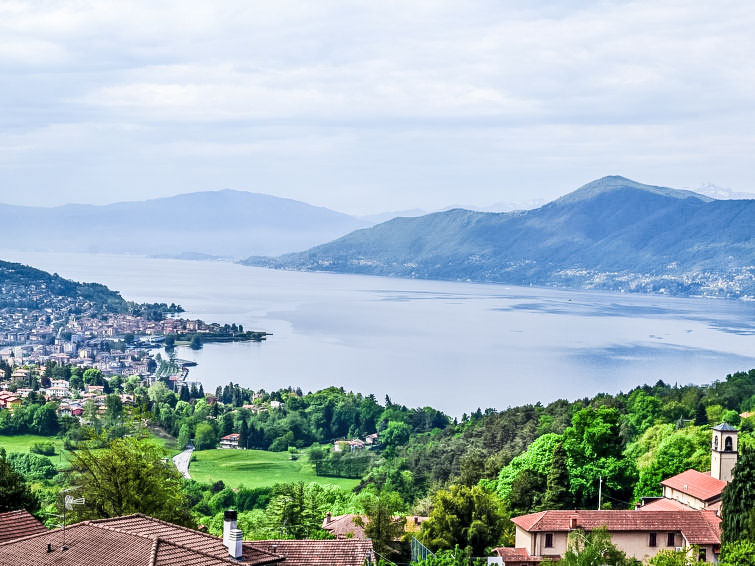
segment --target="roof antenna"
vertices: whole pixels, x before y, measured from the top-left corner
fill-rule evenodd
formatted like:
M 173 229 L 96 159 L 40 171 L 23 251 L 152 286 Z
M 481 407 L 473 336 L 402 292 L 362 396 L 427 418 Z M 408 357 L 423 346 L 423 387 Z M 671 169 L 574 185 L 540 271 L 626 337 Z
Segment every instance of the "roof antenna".
M 63 544 L 60 550 L 64 551 L 68 549 L 66 542 L 66 511 L 72 511 L 74 505 L 82 505 L 86 502 L 84 498 L 75 498 L 67 493 L 81 487 L 79 486 L 72 486 L 72 487 L 65 489 L 61 492 L 65 494 L 63 506 L 63 521 L 62 525 L 63 539 Z

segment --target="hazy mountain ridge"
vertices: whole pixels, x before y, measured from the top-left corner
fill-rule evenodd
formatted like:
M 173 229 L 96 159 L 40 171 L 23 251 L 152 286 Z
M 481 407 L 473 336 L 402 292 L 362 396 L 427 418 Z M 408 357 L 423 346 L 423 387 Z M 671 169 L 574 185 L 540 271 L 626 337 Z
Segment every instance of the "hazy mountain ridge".
M 307 247 L 331 240 L 368 224 L 346 214 L 296 201 L 262 194 L 229 190 L 183 194 L 178 196 L 98 206 L 73 204 L 50 208 L 0 205 L 0 214 L 4 219 L 3 247 L 24 250 L 104 252 L 179 256 L 186 254 L 245 257 L 251 253 L 270 255 Z
M 306 251 L 274 258 L 249 258 L 245 264 L 291 269 L 316 270 L 436 279 L 644 291 L 741 297 L 755 295 L 755 200 L 717 200 L 696 193 L 640 184 L 614 175 L 595 181 L 537 209 L 508 213 L 486 213 L 457 209 L 414 218 L 397 218 L 368 229 L 363 229 Z

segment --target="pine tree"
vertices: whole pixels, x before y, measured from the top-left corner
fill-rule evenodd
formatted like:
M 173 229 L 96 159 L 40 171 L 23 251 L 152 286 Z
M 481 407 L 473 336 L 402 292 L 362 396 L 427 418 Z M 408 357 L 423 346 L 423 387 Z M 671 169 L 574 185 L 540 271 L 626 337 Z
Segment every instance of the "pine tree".
M 543 502 L 543 509 L 570 509 L 573 505 L 573 498 L 570 489 L 570 477 L 567 465 L 567 455 L 562 443 L 559 443 L 554 449 L 551 466 L 547 478 L 547 486 L 545 496 Z
M 249 428 L 246 419 L 242 418 L 241 421 L 239 441 L 239 447 L 244 449 L 248 448 L 249 434 Z
M 203 399 L 205 398 L 205 394 L 203 388 L 203 386 L 200 382 L 198 392 L 198 398 Z
M 708 420 L 707 413 L 705 407 L 702 403 L 698 403 L 695 414 L 694 425 L 697 426 L 703 426 L 708 424 Z
M 755 450 L 741 445 L 739 458 L 733 470 L 733 480 L 723 489 L 722 508 L 723 520 L 721 524 L 723 542 L 732 542 L 745 539 L 755 539 L 755 532 L 752 532 L 751 517 L 752 510 L 755 509 Z
M 189 390 L 185 385 L 180 388 L 180 390 L 179 399 L 182 401 L 186 401 L 187 403 L 190 399 Z

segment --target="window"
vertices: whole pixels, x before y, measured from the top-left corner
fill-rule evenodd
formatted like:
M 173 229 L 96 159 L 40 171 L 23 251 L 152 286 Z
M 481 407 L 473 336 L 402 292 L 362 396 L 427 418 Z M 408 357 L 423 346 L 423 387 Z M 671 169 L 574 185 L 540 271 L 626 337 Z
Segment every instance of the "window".
M 551 533 L 546 533 L 545 536 L 545 547 L 548 548 L 553 548 L 553 534 Z
M 668 533 L 667 536 L 667 546 L 670 547 L 675 547 L 675 534 L 673 533 Z
M 649 536 L 649 546 L 651 547 L 655 547 L 657 546 L 656 537 L 656 533 L 650 533 Z
M 732 437 L 728 437 L 726 438 L 725 439 L 725 451 L 729 452 L 733 450 L 733 446 Z
M 707 560 L 707 553 L 705 548 L 700 548 L 699 550 L 698 557 L 698 561 L 701 562 L 706 562 Z

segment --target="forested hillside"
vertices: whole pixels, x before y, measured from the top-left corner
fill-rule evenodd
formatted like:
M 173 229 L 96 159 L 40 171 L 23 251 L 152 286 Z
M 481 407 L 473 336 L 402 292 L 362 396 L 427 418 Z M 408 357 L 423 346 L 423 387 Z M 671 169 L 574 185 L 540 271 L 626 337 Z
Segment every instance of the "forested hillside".
M 737 297 L 755 295 L 755 200 L 715 200 L 695 193 L 641 184 L 615 175 L 597 180 L 538 209 L 508 213 L 487 213 L 458 209 L 412 218 L 397 218 L 372 228 L 359 230 L 329 243 L 305 251 L 276 258 L 249 258 L 245 264 L 289 269 L 316 270 L 418 278 L 554 286 Z
M 50 510 L 59 482 L 83 482 L 93 500 L 101 496 L 99 484 L 86 484 L 89 470 L 112 449 L 150 458 L 160 452 L 143 446 L 144 419 L 177 439 L 179 448 L 192 441 L 197 450 L 213 450 L 222 436 L 239 432 L 241 447 L 284 452 L 317 470 L 321 482 L 234 489 L 222 482 L 222 469 L 213 485 L 183 480 L 179 499 L 167 498 L 171 509 L 190 509 L 180 520 L 187 524 L 203 523 L 218 533 L 224 508 L 237 507 L 245 534 L 253 539 L 286 536 L 323 537 L 321 523 L 325 513 L 385 513 L 430 516 L 415 535 L 434 549 L 468 547 L 478 554 L 495 545 L 513 543 L 510 517 L 543 509 L 596 508 L 602 480 L 602 508 L 631 509 L 640 497 L 660 495 L 659 481 L 692 467 L 705 472 L 710 466 L 710 427 L 723 421 L 738 426 L 741 450 L 754 449 L 755 409 L 755 370 L 738 372 L 705 386 L 656 383 L 619 394 L 514 407 L 501 411 L 478 408 L 456 420 L 430 407 L 415 408 L 334 387 L 310 393 L 291 388 L 271 392 L 255 391 L 230 384 L 209 395 L 195 387 L 174 394 L 163 381 L 146 388 L 137 378 L 106 377 L 97 371 L 50 364 L 45 374 L 77 383 L 104 385 L 108 394 L 105 413 L 87 403 L 84 420 L 56 416 L 55 405 L 32 393 L 15 412 L 0 411 L 0 435 L 35 434 L 58 436 L 71 451 L 72 469 L 62 477 L 40 454 L 28 459 L 10 453 L 7 461 L 36 485 L 36 495 Z M 328 484 L 331 477 L 357 478 L 361 481 L 353 492 Z M 136 500 L 118 512 L 168 513 L 159 505 L 146 509 Z M 133 395 L 133 405 L 123 405 L 116 393 Z M 97 509 L 87 508 L 81 518 L 97 516 Z M 372 445 L 361 443 L 377 433 L 378 438 Z M 298 511 L 292 515 L 290 501 L 296 501 Z M 233 451 L 243 462 L 244 451 Z

